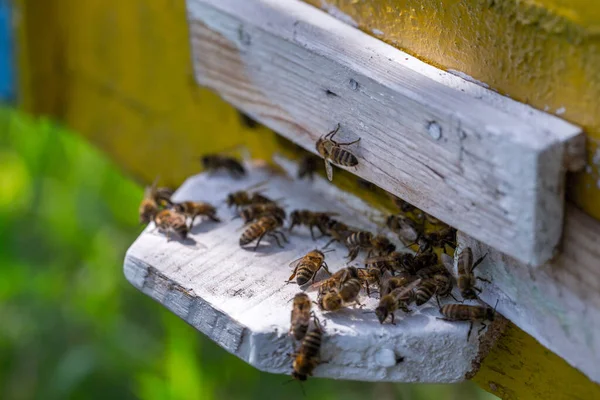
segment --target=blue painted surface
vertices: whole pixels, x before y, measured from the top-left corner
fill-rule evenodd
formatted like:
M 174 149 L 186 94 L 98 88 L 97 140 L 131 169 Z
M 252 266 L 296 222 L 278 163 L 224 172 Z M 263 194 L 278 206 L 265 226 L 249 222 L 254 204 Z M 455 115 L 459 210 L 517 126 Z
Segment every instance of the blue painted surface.
M 15 79 L 12 26 L 11 17 L 11 8 L 8 0 L 0 0 L 0 99 L 5 101 L 14 99 L 16 83 Z

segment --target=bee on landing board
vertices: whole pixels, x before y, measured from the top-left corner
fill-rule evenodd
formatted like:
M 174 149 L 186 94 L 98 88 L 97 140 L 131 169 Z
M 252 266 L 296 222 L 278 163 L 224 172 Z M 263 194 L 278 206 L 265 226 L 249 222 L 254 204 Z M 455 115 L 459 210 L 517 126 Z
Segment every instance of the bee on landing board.
M 283 247 L 279 239 L 278 234 L 287 243 L 288 241 L 284 233 L 279 230 L 283 224 L 283 220 L 275 216 L 270 215 L 261 217 L 255 222 L 249 225 L 239 238 L 239 245 L 243 247 L 257 239 L 257 242 L 253 250 L 256 250 L 262 239 L 266 236 L 274 238 L 279 247 Z
M 338 291 L 333 288 L 328 288 L 325 286 L 319 288 L 316 305 L 317 304 L 321 310 L 325 311 L 332 312 L 340 310 L 343 306 L 343 301 Z
M 211 172 L 214 172 L 221 169 L 226 170 L 232 177 L 236 178 L 240 178 L 246 176 L 246 170 L 240 161 L 232 157 L 219 154 L 209 154 L 201 157 L 200 159 L 204 169 Z
M 344 243 L 346 240 L 355 230 L 347 225 L 337 220 L 330 218 L 325 225 L 326 234 L 332 238 L 323 248 L 327 248 L 331 243 L 336 242 L 340 242 Z
M 315 278 L 318 271 L 322 268 L 329 274 L 331 275 L 325 261 L 325 252 L 316 249 L 311 251 L 304 256 L 290 263 L 290 267 L 294 268 L 292 273 L 287 282 L 290 283 L 295 276 L 296 282 L 300 287 L 304 285 Z
M 284 209 L 280 207 L 275 203 L 266 203 L 262 204 L 252 204 L 245 207 L 239 211 L 239 215 L 245 223 L 249 223 L 254 221 L 263 216 L 267 216 L 269 215 L 277 217 L 283 220 L 286 218 L 286 213 Z
M 241 190 L 233 193 L 229 193 L 226 200 L 228 207 L 234 206 L 236 210 L 242 207 L 251 205 L 264 204 L 275 204 L 277 202 L 263 195 L 258 192 L 252 192 L 245 190 Z
M 473 262 L 473 255 L 470 247 L 466 247 L 458 254 L 457 261 L 457 270 L 458 274 L 457 285 L 460 291 L 461 295 L 464 299 L 477 299 L 477 293 L 481 293 L 481 289 L 475 286 L 477 280 L 479 280 L 490 283 L 489 280 L 479 277 L 475 277 L 473 272 L 478 265 L 483 261 L 487 254 L 481 257 L 475 262 Z
M 173 210 L 165 209 L 156 214 L 154 218 L 154 221 L 159 231 L 167 235 L 168 240 L 170 240 L 172 234 L 174 233 L 182 239 L 186 239 L 189 231 L 186 221 L 185 215 L 179 213 Z
M 446 245 L 454 249 L 456 248 L 456 230 L 451 227 L 447 227 L 440 230 L 427 233 L 421 235 L 417 241 L 419 248 L 419 253 L 431 252 L 433 249 L 433 247 L 438 247 L 442 248 L 445 253 L 446 251 Z
M 293 300 L 293 306 L 291 314 L 291 322 L 290 331 L 296 340 L 302 340 L 305 336 L 308 330 L 311 316 L 311 301 L 308 295 L 304 293 L 297 293 Z
M 398 271 L 402 271 L 406 270 L 406 265 L 413 262 L 414 256 L 409 253 L 402 253 L 394 251 L 386 255 L 370 257 L 366 258 L 365 263 L 365 267 L 368 268 L 372 267 L 380 269 L 382 271 L 388 271 L 392 272 Z
M 206 217 L 214 222 L 222 222 L 216 215 L 216 208 L 210 204 L 205 202 L 183 201 L 185 202 L 177 203 L 173 204 L 173 210 L 192 219 L 189 226 L 191 230 L 194 222 L 197 217 Z
M 389 215 L 386 220 L 386 226 L 393 232 L 398 235 L 398 237 L 405 245 L 416 242 L 423 233 L 423 228 L 409 218 L 405 216 L 401 215 Z
M 292 378 L 301 381 L 306 381 L 308 376 L 312 376 L 313 370 L 320 364 L 320 352 L 322 337 L 324 332 L 318 319 L 313 315 L 313 327 L 305 336 L 298 351 L 291 355 L 293 359 L 292 371 Z
M 290 222 L 289 233 L 297 225 L 303 225 L 309 227 L 312 239 L 315 240 L 313 228 L 317 228 L 323 236 L 327 234 L 327 226 L 332 216 L 339 215 L 335 213 L 323 212 L 315 212 L 307 210 L 295 210 L 290 214 L 291 224 Z
M 374 252 L 380 255 L 385 255 L 389 254 L 395 250 L 395 246 L 385 235 L 374 235 L 367 231 L 358 231 L 349 235 L 346 239 L 345 244 L 350 249 L 348 256 L 350 262 L 355 259 L 361 249 L 368 250 L 368 258 Z
M 348 146 L 356 143 L 360 141 L 360 138 L 352 142 L 342 143 L 334 141 L 333 138 L 336 135 L 340 128 L 340 123 L 337 127 L 326 135 L 319 138 L 316 143 L 316 149 L 323 158 L 328 179 L 332 182 L 333 176 L 333 172 L 332 163 L 340 166 L 351 167 L 358 165 L 358 159 L 353 153 L 343 148 L 343 146 Z
M 391 317 L 391 323 L 395 325 L 394 318 L 394 312 L 399 309 L 407 313 L 411 311 L 407 307 L 416 300 L 415 288 L 421 283 L 420 278 L 402 287 L 395 289 L 388 294 L 381 297 L 378 307 L 375 310 L 375 314 L 382 325 L 390 315 Z
M 151 222 L 159 211 L 164 207 L 171 204 L 171 196 L 173 192 L 171 189 L 164 187 L 157 187 L 158 176 L 151 185 L 145 188 L 144 197 L 139 207 L 139 212 L 140 224 L 147 224 Z
M 470 326 L 467 337 L 469 341 L 474 322 L 479 322 L 483 325 L 478 331 L 478 336 L 486 327 L 485 321 L 493 321 L 495 317 L 497 302 L 493 310 L 490 306 L 484 305 L 447 304 L 441 307 L 439 311 L 443 316 L 443 318 L 437 318 L 446 321 L 470 321 Z

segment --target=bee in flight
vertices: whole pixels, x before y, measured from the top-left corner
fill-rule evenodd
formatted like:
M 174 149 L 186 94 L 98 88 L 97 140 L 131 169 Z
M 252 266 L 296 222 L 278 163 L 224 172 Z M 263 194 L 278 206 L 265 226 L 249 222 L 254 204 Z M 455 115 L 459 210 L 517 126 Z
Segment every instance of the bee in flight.
M 475 262 L 473 262 L 473 255 L 470 247 L 466 247 L 458 254 L 457 261 L 457 270 L 458 274 L 457 285 L 461 294 L 464 299 L 477 299 L 477 293 L 481 293 L 481 289 L 475 286 L 477 280 L 479 280 L 490 283 L 489 280 L 479 277 L 475 277 L 473 271 L 485 258 L 487 254 L 481 257 Z
M 169 241 L 173 233 L 182 239 L 186 239 L 189 231 L 186 221 L 186 216 L 170 209 L 166 209 L 157 213 L 154 218 L 154 221 L 159 231 L 166 234 Z
M 354 141 L 345 143 L 340 143 L 333 140 L 333 137 L 336 135 L 340 128 L 340 124 L 338 123 L 337 127 L 326 135 L 319 138 L 316 143 L 316 150 L 324 159 L 325 168 L 329 181 L 332 181 L 333 177 L 333 172 L 332 163 L 342 166 L 351 167 L 358 165 L 358 159 L 353 153 L 341 147 L 351 145 L 360 141 L 360 138 Z
M 232 157 L 219 154 L 209 154 L 204 156 L 200 159 L 203 166 L 207 171 L 214 172 L 221 169 L 226 170 L 232 177 L 236 178 L 240 178 L 246 175 L 246 170 L 240 161 Z
M 277 243 L 279 247 L 283 247 L 277 235 L 281 235 L 281 238 L 287 243 L 288 241 L 284 233 L 279 230 L 283 224 L 283 220 L 276 216 L 268 215 L 259 218 L 257 221 L 248 226 L 239 239 L 240 246 L 244 246 L 256 240 L 258 240 L 253 250 L 256 250 L 262 239 L 266 236 L 273 237 Z
M 308 295 L 303 292 L 296 294 L 293 300 L 293 305 L 291 315 L 291 325 L 290 330 L 296 340 L 302 340 L 305 336 L 308 330 L 311 316 L 311 301 Z
M 186 201 L 179 203 L 173 203 L 173 209 L 177 212 L 191 218 L 191 221 L 189 227 L 191 228 L 194 222 L 197 217 L 206 217 L 214 222 L 221 222 L 221 220 L 217 217 L 216 212 L 216 208 L 210 204 L 203 202 Z
M 437 318 L 446 321 L 470 321 L 470 326 L 467 337 L 468 341 L 472 330 L 474 322 L 481 322 L 482 326 L 478 332 L 478 336 L 486 327 L 485 321 L 493 321 L 495 317 L 497 302 L 493 310 L 490 306 L 484 305 L 447 304 L 440 308 L 440 312 L 443 316 L 443 318 Z
M 323 333 L 324 332 L 316 316 L 313 316 L 313 327 L 304 337 L 298 351 L 291 355 L 293 359 L 292 371 L 292 378 L 301 381 L 306 381 L 308 376 L 312 376 L 313 370 L 320 364 L 320 351 Z
M 325 252 L 316 249 L 309 252 L 304 256 L 291 262 L 290 265 L 294 269 L 287 282 L 290 283 L 296 277 L 296 283 L 300 286 L 304 285 L 315 278 L 318 271 L 322 268 L 330 275 L 325 259 Z

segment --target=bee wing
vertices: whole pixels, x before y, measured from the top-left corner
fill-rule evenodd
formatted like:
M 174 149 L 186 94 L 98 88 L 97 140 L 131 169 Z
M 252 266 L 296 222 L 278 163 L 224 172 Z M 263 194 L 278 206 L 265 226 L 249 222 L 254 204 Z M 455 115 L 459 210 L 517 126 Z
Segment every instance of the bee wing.
M 451 275 L 454 275 L 454 258 L 445 253 L 441 253 L 440 257 L 443 265 L 448 271 Z
M 325 166 L 327 177 L 329 181 L 332 181 L 333 177 L 333 169 L 331 164 L 329 160 L 328 159 L 324 159 Z
M 306 256 L 303 256 L 290 262 L 289 265 L 292 268 L 296 268 L 299 264 L 305 257 Z
M 422 280 L 423 279 L 418 279 L 400 288 L 396 289 L 392 292 L 396 298 L 399 298 L 405 294 L 409 292 L 421 284 Z

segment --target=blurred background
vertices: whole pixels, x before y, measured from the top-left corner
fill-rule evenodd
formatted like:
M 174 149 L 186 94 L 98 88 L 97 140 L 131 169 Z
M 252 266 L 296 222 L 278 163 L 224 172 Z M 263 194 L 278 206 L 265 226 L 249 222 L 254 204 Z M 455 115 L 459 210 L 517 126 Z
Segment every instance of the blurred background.
M 280 399 L 318 398 L 323 399 L 494 399 L 472 383 L 453 385 L 424 385 L 378 384 L 312 379 L 305 384 L 306 398 L 297 382 L 283 385 L 289 377 L 259 372 L 215 345 L 200 333 L 131 286 L 123 279 L 122 266 L 125 251 L 141 231 L 138 221 L 137 208 L 143 194 L 142 186 L 121 174 L 117 166 L 75 134 L 46 119 L 34 119 L 10 108 L 0 108 L 0 324 L 0 400 L 52 399 Z
M 137 208 L 143 193 L 143 186 L 122 174 L 118 166 L 79 135 L 66 129 L 49 119 L 34 118 L 14 108 L 16 71 L 14 65 L 8 1 L 0 0 L 0 99 L 6 102 L 0 109 L 0 279 L 0 400 L 57 399 L 247 399 L 278 398 L 361 399 L 495 399 L 472 383 L 453 385 L 426 385 L 376 384 L 312 379 L 304 385 L 305 395 L 297 383 L 286 384 L 288 377 L 259 372 L 223 350 L 175 316 L 128 284 L 122 274 L 122 263 L 126 249 L 143 229 L 138 223 Z M 180 40 L 179 45 L 187 49 L 187 44 Z

